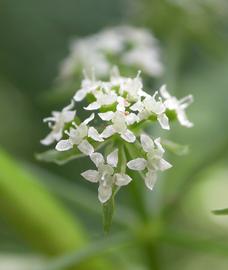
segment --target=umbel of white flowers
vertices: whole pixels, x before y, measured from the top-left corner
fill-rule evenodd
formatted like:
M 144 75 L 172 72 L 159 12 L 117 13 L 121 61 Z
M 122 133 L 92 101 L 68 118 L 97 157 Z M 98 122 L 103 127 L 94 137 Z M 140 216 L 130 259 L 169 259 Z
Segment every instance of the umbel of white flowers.
M 154 139 L 151 138 L 143 132 L 143 127 L 147 123 L 151 125 L 157 122 L 163 130 L 170 130 L 169 112 L 176 116 L 176 118 L 182 126 L 189 127 L 194 126 L 187 118 L 185 110 L 193 100 L 192 96 L 188 96 L 180 100 L 170 95 L 165 85 L 152 95 L 144 91 L 139 72 L 135 78 L 121 77 L 116 67 L 111 74 L 109 81 L 102 81 L 85 77 L 81 84 L 81 88 L 75 94 L 70 105 L 66 107 L 60 112 L 53 112 L 51 117 L 44 119 L 44 121 L 49 123 L 51 131 L 46 138 L 40 142 L 47 145 L 57 142 L 55 149 L 60 152 L 65 151 L 74 151 L 88 156 L 96 166 L 97 170 L 90 169 L 80 174 L 88 181 L 99 184 L 98 195 L 100 202 L 104 203 L 109 200 L 116 189 L 126 185 L 132 181 L 132 171 L 141 171 L 141 175 L 144 175 L 145 185 L 152 190 L 156 181 L 158 172 L 171 168 L 171 164 L 166 161 L 163 157 L 165 151 L 162 145 L 160 138 Z M 76 116 L 76 110 L 72 109 L 80 102 L 87 103 L 83 110 L 90 112 L 89 117 L 82 121 L 79 120 L 79 115 Z M 111 148 L 106 157 L 97 151 L 103 147 Z M 107 149 L 104 149 L 104 153 L 107 153 Z M 131 155 L 132 152 L 136 154 Z
M 128 26 L 118 26 L 116 27 L 108 28 L 96 34 L 76 40 L 72 42 L 69 55 L 63 62 L 60 67 L 60 73 L 59 77 L 62 79 L 68 79 L 77 73 L 81 74 L 81 68 L 85 69 L 87 72 L 91 72 L 91 67 L 96 67 L 95 72 L 98 77 L 107 78 L 113 65 L 121 65 L 123 68 L 136 70 L 141 69 L 143 73 L 149 76 L 154 77 L 160 76 L 163 71 L 163 66 L 160 59 L 160 54 L 156 39 L 153 36 L 147 29 Z

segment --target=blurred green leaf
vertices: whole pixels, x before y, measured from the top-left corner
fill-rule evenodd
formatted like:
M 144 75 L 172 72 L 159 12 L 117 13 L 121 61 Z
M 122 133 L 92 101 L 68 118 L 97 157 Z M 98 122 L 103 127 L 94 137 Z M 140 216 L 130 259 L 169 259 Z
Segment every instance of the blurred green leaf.
M 81 153 L 78 149 L 79 148 L 74 147 L 73 149 L 67 151 L 63 151 L 61 152 L 54 149 L 48 150 L 42 153 L 35 154 L 36 159 L 40 161 L 48 162 L 52 162 L 57 164 L 59 165 L 63 165 L 70 161 L 80 158 L 85 157 L 85 155 Z M 102 148 L 107 144 L 109 143 L 109 140 L 106 140 L 106 141 L 98 145 L 100 146 L 94 148 L 97 151 Z
M 72 149 L 67 151 L 63 151 L 61 152 L 53 149 L 42 153 L 37 154 L 34 156 L 38 159 L 36 160 L 47 162 L 51 162 L 55 163 L 59 165 L 63 165 L 68 162 L 72 160 L 80 158 L 85 156 L 85 155 L 81 153 L 78 149 L 74 148 Z
M 45 254 L 52 255 L 62 254 L 79 248 L 83 246 L 88 242 L 87 238 L 87 234 L 75 215 L 73 219 L 73 217 L 68 210 L 64 208 L 58 200 L 50 194 L 35 176 L 30 172 L 22 167 L 16 162 L 6 153 L 0 148 L 0 212 L 14 227 L 31 245 Z M 76 269 L 105 269 L 107 265 L 103 268 L 104 262 L 99 260 L 84 265 Z
M 38 270 L 60 270 L 65 269 L 72 266 L 72 265 L 77 267 L 80 264 L 91 259 L 92 258 L 103 253 L 105 253 L 110 250 L 120 248 L 130 244 L 131 243 L 132 243 L 131 237 L 132 238 L 130 234 L 126 233 L 121 233 L 123 234 L 114 235 L 110 237 L 106 237 L 103 239 L 94 242 L 79 251 L 76 251 L 66 255 L 61 256 L 51 261 L 45 266 Z M 93 269 L 92 267 L 91 270 Z
M 207 237 L 207 238 L 194 234 L 186 232 L 182 232 L 174 230 L 169 230 L 168 228 L 161 236 L 161 242 L 165 243 L 166 244 L 170 244 L 175 246 L 179 246 L 182 250 L 183 247 L 189 249 L 201 252 L 212 253 L 224 256 L 227 256 L 228 252 L 228 245 L 226 241 Z
M 224 208 L 224 209 L 213 210 L 212 213 L 216 215 L 228 215 L 228 208 Z

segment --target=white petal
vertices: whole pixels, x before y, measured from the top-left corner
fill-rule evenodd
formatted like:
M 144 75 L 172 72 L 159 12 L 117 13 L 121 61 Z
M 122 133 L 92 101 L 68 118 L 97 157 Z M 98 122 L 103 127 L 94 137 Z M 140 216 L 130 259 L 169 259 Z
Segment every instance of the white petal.
M 115 183 L 117 186 L 124 186 L 128 184 L 132 181 L 132 178 L 129 176 L 125 174 L 121 174 L 117 173 L 116 175 L 115 173 L 116 178 Z
M 157 137 L 154 141 L 155 144 L 159 150 L 162 155 L 165 151 L 161 144 L 160 136 L 158 139 Z
M 129 108 L 133 111 L 142 111 L 144 106 L 143 107 L 143 103 L 140 101 L 139 101 L 135 103 Z
M 130 143 L 133 143 L 136 139 L 135 135 L 131 131 L 127 129 L 124 133 L 121 134 L 121 138 L 122 138 L 126 141 Z
M 54 117 L 47 117 L 43 119 L 44 124 L 45 123 L 48 122 L 55 122 L 56 120 L 56 118 Z
M 138 121 L 140 119 L 138 117 L 135 113 L 131 113 L 127 115 L 126 116 L 125 118 L 127 125 L 131 125 Z
M 114 116 L 114 112 L 110 111 L 108 112 L 102 113 L 98 113 L 98 114 L 101 119 L 105 121 L 109 121 L 112 120 L 113 116 Z
M 104 105 L 109 105 L 115 103 L 117 99 L 117 97 L 116 93 L 112 93 L 104 95 L 97 101 L 101 104 Z
M 185 111 L 181 110 L 178 110 L 177 113 L 177 117 L 181 125 L 189 128 L 192 127 L 193 127 L 193 123 L 188 120 L 186 115 Z
M 92 161 L 93 161 L 96 166 L 97 167 L 102 164 L 104 164 L 104 159 L 101 153 L 93 152 L 95 153 L 92 153 L 90 157 Z
M 115 149 L 114 151 L 110 153 L 107 157 L 107 163 L 113 167 L 116 167 L 118 163 L 118 149 Z
M 74 117 L 75 117 L 76 111 L 65 111 L 64 113 L 63 111 L 64 122 L 67 123 L 73 121 Z
M 111 136 L 115 133 L 117 132 L 115 130 L 113 126 L 114 125 L 110 125 L 106 127 L 101 134 L 101 137 L 106 138 L 107 138 Z
M 41 144 L 45 145 L 49 145 L 53 143 L 55 140 L 54 136 L 53 138 L 53 133 L 52 132 L 48 134 L 44 139 L 40 141 L 41 143 Z
M 168 91 L 166 85 L 162 85 L 160 89 L 159 90 L 159 91 L 161 95 L 164 99 L 168 99 L 172 97 L 171 96 Z
M 59 129 L 61 130 L 54 132 L 53 130 L 52 134 L 53 138 L 57 141 L 59 141 L 62 137 L 62 129 Z
M 83 90 L 85 89 L 81 89 L 77 91 L 74 97 L 74 100 L 78 102 L 83 100 L 87 94 L 87 91 Z
M 89 156 L 94 152 L 94 148 L 93 147 L 87 140 L 84 140 L 78 145 L 78 149 L 83 153 L 86 155 L 90 155 Z
M 100 134 L 98 132 L 94 127 L 90 127 L 88 131 L 88 137 L 89 137 L 96 141 L 100 142 L 104 141 Z
M 94 102 L 90 104 L 86 107 L 83 108 L 86 110 L 96 110 L 100 108 L 100 105 L 96 102 Z
M 152 190 L 155 184 L 157 179 L 157 175 L 156 171 L 153 171 L 151 170 L 147 172 L 145 178 L 145 184 L 147 187 L 148 188 L 151 190 Z
M 88 170 L 80 174 L 85 178 L 85 179 L 91 182 L 95 183 L 99 181 L 98 176 L 99 178 L 99 172 L 95 170 Z
M 142 147 L 145 152 L 149 152 L 153 151 L 154 147 L 154 143 L 152 139 L 147 135 L 145 134 L 141 134 L 140 139 Z
M 58 142 L 55 148 L 57 151 L 66 151 L 72 148 L 73 147 L 69 140 L 62 140 Z
M 192 95 L 187 95 L 189 96 L 186 96 L 180 100 L 179 99 L 179 103 L 182 109 L 186 109 L 194 100 Z
M 67 111 L 71 110 L 74 106 L 74 101 L 72 100 L 70 104 L 65 107 L 64 107 L 62 111 Z
M 83 121 L 84 124 L 86 125 L 94 119 L 95 115 L 93 112 L 88 118 Z
M 112 189 L 111 185 L 106 185 L 101 183 L 99 186 L 98 191 L 98 197 L 101 203 L 104 203 L 110 199 L 112 195 Z
M 163 159 L 160 159 L 159 162 L 159 169 L 162 171 L 164 171 L 171 168 L 172 166 L 170 163 Z
M 169 124 L 169 120 L 165 113 L 158 115 L 158 117 L 157 117 L 160 124 L 162 128 L 168 130 L 170 129 Z
M 123 97 L 119 96 L 118 95 L 117 102 L 118 102 L 117 107 L 116 106 L 117 111 L 125 112 L 125 107 L 128 107 L 129 105 L 129 104 Z
M 145 169 L 147 164 L 147 161 L 145 159 L 141 158 L 138 158 L 134 159 L 130 161 L 127 163 L 127 167 L 132 170 L 140 171 Z

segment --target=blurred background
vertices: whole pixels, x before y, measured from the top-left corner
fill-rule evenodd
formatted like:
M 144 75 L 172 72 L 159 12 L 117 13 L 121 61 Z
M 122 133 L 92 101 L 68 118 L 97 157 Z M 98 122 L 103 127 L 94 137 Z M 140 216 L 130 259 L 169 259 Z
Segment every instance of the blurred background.
M 0 4 L 0 124 L 0 269 L 5 270 L 48 269 L 117 269 L 184 269 L 216 269 L 224 270 L 228 268 L 228 216 L 214 216 L 212 210 L 228 207 L 228 75 L 228 2 L 224 0 L 92 0 L 45 1 L 23 0 L 2 0 Z M 180 98 L 190 93 L 194 95 L 194 103 L 188 110 L 188 116 L 195 125 L 193 129 L 186 129 L 174 123 L 168 138 L 187 146 L 190 150 L 188 155 L 178 157 L 169 152 L 166 157 L 173 165 L 173 169 L 163 175 L 152 193 L 142 186 L 140 191 L 144 194 L 142 203 L 146 209 L 147 217 L 143 217 L 138 206 L 138 192 L 130 186 L 118 194 L 114 223 L 109 236 L 104 236 L 102 229 L 102 211 L 97 198 L 96 187 L 82 180 L 80 173 L 88 167 L 87 159 L 73 161 L 64 166 L 40 162 L 35 159 L 35 154 L 46 150 L 39 142 L 49 131 L 42 121 L 54 109 L 62 108 L 66 103 L 49 98 L 62 61 L 69 53 L 69 45 L 72 39 L 95 33 L 109 26 L 116 26 L 122 24 L 148 28 L 159 41 L 164 69 L 163 76 L 152 81 L 155 89 L 165 82 L 171 92 Z

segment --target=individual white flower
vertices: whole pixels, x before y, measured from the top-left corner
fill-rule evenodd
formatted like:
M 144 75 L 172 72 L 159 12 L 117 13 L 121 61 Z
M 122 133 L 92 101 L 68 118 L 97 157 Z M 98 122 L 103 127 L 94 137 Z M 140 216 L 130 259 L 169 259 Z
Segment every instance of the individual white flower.
M 165 99 L 164 105 L 165 105 L 167 109 L 172 110 L 176 112 L 177 118 L 181 125 L 189 128 L 193 126 L 193 123 L 189 121 L 186 115 L 185 110 L 193 101 L 193 96 L 191 95 L 189 95 L 179 100 L 175 97 L 170 95 L 170 94 L 167 90 L 166 85 L 164 85 L 160 88 L 160 92 L 161 96 Z
M 89 127 L 87 126 L 89 122 L 90 122 L 94 119 L 94 115 L 93 113 L 90 117 L 85 120 L 79 125 L 76 125 L 74 122 L 73 124 L 75 128 L 70 127 L 70 131 L 65 133 L 69 136 L 69 138 L 65 140 L 61 140 L 57 143 L 56 148 L 57 151 L 66 151 L 73 148 L 74 145 L 77 145 L 78 149 L 83 153 L 86 155 L 90 155 L 94 152 L 94 148 L 93 147 L 88 141 L 86 138 L 87 136 L 91 138 L 96 141 L 101 142 L 103 141 L 103 139 L 98 132 L 94 127 Z
M 101 82 L 94 79 L 89 79 L 88 76 L 85 76 L 85 78 L 82 82 L 81 87 L 76 93 L 74 97 L 74 100 L 78 102 L 83 100 L 86 96 L 87 94 L 92 93 L 98 88 L 100 87 Z
M 100 91 L 96 91 L 93 93 L 96 99 L 97 100 L 91 103 L 86 107 L 84 107 L 84 109 L 89 110 L 96 110 L 102 107 L 103 106 L 105 106 L 113 104 L 117 101 L 117 97 L 118 97 L 116 93 L 115 92 L 110 90 L 109 93 L 104 93 L 101 89 Z
M 44 122 L 48 122 L 48 124 L 52 131 L 40 142 L 44 145 L 49 145 L 56 141 L 59 141 L 62 137 L 62 135 L 65 124 L 70 122 L 74 119 L 76 111 L 74 110 L 70 110 L 74 107 L 74 103 L 72 102 L 71 104 L 63 108 L 64 109 L 60 112 L 55 111 L 53 113 L 52 111 L 52 116 L 44 119 Z
M 112 70 L 111 75 L 110 82 L 112 86 L 113 87 L 117 87 L 120 95 L 122 96 L 126 96 L 126 100 L 130 102 L 135 102 L 139 100 L 142 96 L 146 96 L 147 94 L 142 90 L 143 86 L 142 81 L 140 77 L 140 71 L 135 78 L 131 78 L 125 77 L 120 76 L 118 69 L 116 67 Z
M 166 108 L 161 99 L 157 101 L 155 98 L 157 94 L 157 91 L 153 96 L 147 95 L 141 102 L 141 100 L 137 102 L 130 107 L 130 109 L 134 111 L 139 111 L 138 116 L 140 120 L 140 121 L 148 118 L 152 115 L 156 115 L 157 117 L 157 119 L 163 129 L 169 130 L 170 129 L 169 124 L 169 120 L 165 113 L 166 109 Z
M 97 168 L 97 170 L 88 170 L 82 173 L 81 175 L 87 180 L 94 183 L 99 183 L 98 193 L 98 197 L 101 203 L 104 203 L 110 199 L 112 195 L 112 189 L 114 185 L 119 186 L 124 186 L 128 184 L 132 179 L 127 175 L 123 173 L 115 173 L 115 168 L 117 167 L 118 161 L 118 149 L 115 149 L 114 151 L 107 156 L 107 160 L 105 161 L 104 157 L 99 153 L 95 152 L 91 154 L 90 158 L 94 163 Z
M 163 158 L 164 150 L 160 142 L 160 138 L 158 138 L 153 141 L 148 135 L 143 134 L 140 136 L 141 144 L 143 149 L 146 153 L 146 159 L 142 158 L 137 158 L 132 160 L 127 163 L 128 168 L 134 170 L 139 171 L 143 171 L 144 169 L 148 169 L 147 170 L 146 176 L 144 180 L 147 187 L 152 190 L 157 179 L 157 171 L 163 171 L 168 169 L 172 167 L 172 165 L 165 160 Z
M 135 123 L 138 119 L 136 115 L 137 114 L 119 111 L 113 112 L 114 111 L 109 111 L 107 112 L 98 114 L 102 120 L 107 121 L 112 121 L 112 124 L 106 127 L 100 135 L 104 138 L 108 138 L 114 134 L 117 133 L 121 136 L 121 138 L 128 142 L 132 143 L 134 142 L 136 138 L 133 132 L 128 129 L 128 125 L 133 125 L 131 124 Z

